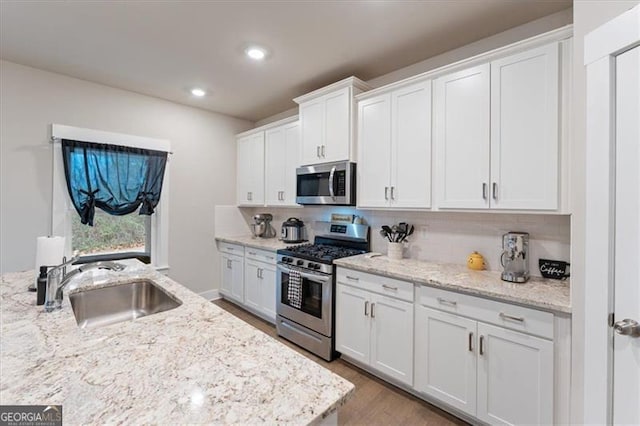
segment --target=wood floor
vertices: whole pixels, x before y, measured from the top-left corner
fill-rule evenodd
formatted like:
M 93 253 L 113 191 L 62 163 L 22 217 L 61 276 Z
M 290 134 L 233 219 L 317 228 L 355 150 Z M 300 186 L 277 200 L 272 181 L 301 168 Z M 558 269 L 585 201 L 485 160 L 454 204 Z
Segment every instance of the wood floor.
M 356 388 L 354 396 L 339 410 L 338 419 L 340 425 L 466 425 L 463 421 L 399 389 L 340 359 L 329 363 L 318 357 L 277 336 L 275 326 L 257 317 L 222 298 L 212 302 L 222 308 L 253 326 L 301 353 L 354 384 Z

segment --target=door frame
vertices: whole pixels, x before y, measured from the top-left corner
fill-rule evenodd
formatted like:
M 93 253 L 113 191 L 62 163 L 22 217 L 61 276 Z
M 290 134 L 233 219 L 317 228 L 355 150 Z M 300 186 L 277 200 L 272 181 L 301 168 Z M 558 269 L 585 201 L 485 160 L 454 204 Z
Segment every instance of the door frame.
M 608 324 L 609 313 L 613 313 L 615 212 L 615 63 L 616 56 L 630 49 L 640 45 L 640 5 L 637 5 L 585 36 L 584 64 L 587 74 L 586 177 L 586 207 L 585 272 L 584 290 L 585 294 L 584 355 L 584 364 L 582 372 L 584 376 L 584 423 L 612 424 L 613 414 L 612 369 L 613 353 L 611 343 L 612 329 Z

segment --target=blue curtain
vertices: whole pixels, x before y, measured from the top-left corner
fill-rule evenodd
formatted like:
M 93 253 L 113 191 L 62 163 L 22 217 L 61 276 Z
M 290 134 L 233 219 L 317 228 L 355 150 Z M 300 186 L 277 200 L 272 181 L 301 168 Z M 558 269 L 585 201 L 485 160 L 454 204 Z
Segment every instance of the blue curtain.
M 167 152 L 157 151 L 121 146 L 62 139 L 62 145 L 64 165 L 68 191 L 76 210 L 80 216 L 82 223 L 92 226 L 96 207 L 112 215 L 124 215 L 132 213 L 140 207 L 139 214 L 151 215 L 160 199 L 167 156 Z

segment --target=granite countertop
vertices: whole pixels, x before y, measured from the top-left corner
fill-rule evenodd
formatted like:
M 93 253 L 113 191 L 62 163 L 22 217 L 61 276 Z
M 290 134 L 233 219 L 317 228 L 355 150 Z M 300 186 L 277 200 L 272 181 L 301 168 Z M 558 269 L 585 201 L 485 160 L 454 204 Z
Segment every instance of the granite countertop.
M 276 251 L 291 246 L 305 244 L 309 244 L 309 242 L 299 243 L 286 243 L 277 238 L 261 238 L 250 236 L 233 236 L 229 237 L 225 236 L 226 237 L 215 237 L 216 241 L 226 242 L 227 243 L 238 244 L 254 248 L 272 251 Z
M 75 277 L 65 293 L 62 310 L 44 314 L 42 307 L 35 305 L 36 294 L 25 290 L 34 277 L 34 271 L 4 274 L 1 278 L 0 404 L 62 404 L 65 424 L 144 424 L 223 423 L 250 424 L 265 422 L 305 424 L 316 422 L 332 413 L 352 395 L 354 388 L 352 384 L 150 268 L 135 261 L 128 261 L 124 272 L 88 271 Z M 81 329 L 77 326 L 67 294 L 86 287 L 102 287 L 141 278 L 149 278 L 183 303 L 175 309 L 137 319 L 97 328 Z
M 336 265 L 351 269 L 413 282 L 417 284 L 421 284 L 524 305 L 550 311 L 564 313 L 571 313 L 570 292 L 570 283 L 568 279 L 563 281 L 532 277 L 528 282 L 520 284 L 505 282 L 500 279 L 500 273 L 495 271 L 476 271 L 470 270 L 464 265 L 433 263 L 412 259 L 393 260 L 385 256 L 372 257 L 371 253 L 339 259 L 334 261 Z

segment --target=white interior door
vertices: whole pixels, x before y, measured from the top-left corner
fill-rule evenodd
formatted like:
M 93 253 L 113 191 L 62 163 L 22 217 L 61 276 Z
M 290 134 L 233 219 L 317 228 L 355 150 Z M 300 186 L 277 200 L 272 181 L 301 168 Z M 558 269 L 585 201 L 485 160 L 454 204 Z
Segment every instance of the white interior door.
M 613 340 L 613 424 L 640 424 L 640 249 L 640 54 L 639 46 L 616 57 L 616 102 L 615 221 L 614 304 L 615 322 Z

